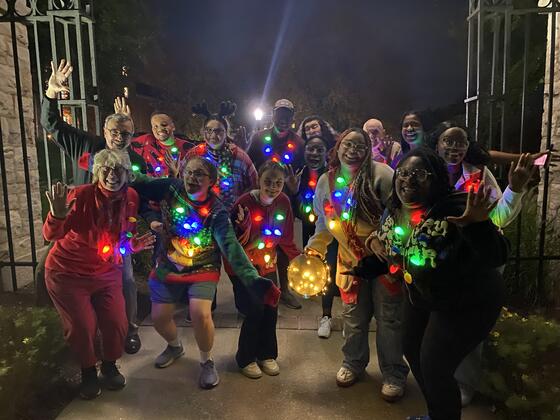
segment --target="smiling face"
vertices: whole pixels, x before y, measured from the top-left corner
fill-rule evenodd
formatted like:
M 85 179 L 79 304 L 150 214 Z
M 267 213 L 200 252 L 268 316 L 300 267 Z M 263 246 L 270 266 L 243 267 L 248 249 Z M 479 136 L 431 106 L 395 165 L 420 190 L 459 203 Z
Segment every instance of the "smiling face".
M 424 136 L 424 129 L 422 123 L 417 115 L 413 114 L 409 114 L 404 117 L 402 124 L 401 130 L 402 138 L 409 144 L 412 149 L 422 144 Z
M 310 169 L 317 170 L 321 168 L 325 165 L 327 154 L 327 148 L 323 141 L 317 138 L 313 138 L 307 142 L 304 151 L 304 158 L 306 163 Z
M 133 123 L 129 120 L 119 122 L 115 119 L 110 119 L 104 128 L 104 136 L 108 150 L 125 150 L 130 144 L 133 133 Z
M 127 171 L 123 166 L 119 165 L 113 166 L 100 166 L 99 171 L 98 182 L 104 189 L 115 192 L 121 190 L 127 181 L 128 176 Z
M 227 137 L 226 128 L 220 121 L 216 120 L 211 120 L 206 123 L 203 134 L 206 142 L 209 147 L 216 150 L 221 148 L 224 144 Z
M 431 175 L 420 157 L 414 156 L 407 159 L 399 165 L 395 173 L 395 192 L 398 198 L 404 206 L 410 208 L 423 207 L 430 195 L 430 179 Z
M 152 132 L 156 139 L 162 142 L 172 137 L 175 129 L 175 126 L 172 119 L 168 115 L 164 114 L 157 114 L 152 116 L 151 120 Z
M 354 131 L 352 131 L 343 138 L 340 143 L 337 152 L 338 157 L 342 165 L 344 165 L 350 168 L 358 168 L 362 163 L 367 153 L 367 145 L 366 141 L 361 133 Z
M 212 181 L 209 173 L 203 162 L 199 159 L 192 159 L 187 162 L 184 171 L 184 183 L 185 189 L 190 198 L 199 201 L 201 201 L 205 199 L 212 184 Z
M 385 130 L 383 126 L 382 122 L 376 119 L 369 119 L 364 125 L 364 130 L 368 135 L 372 143 L 372 147 L 376 147 L 379 143 L 379 142 L 385 138 Z
M 279 195 L 281 193 L 284 186 L 285 178 L 285 174 L 279 170 L 271 169 L 263 172 L 259 178 L 259 196 L 260 200 L 263 204 L 268 205 L 272 203 Z
M 458 127 L 454 127 L 446 130 L 439 136 L 437 144 L 437 154 L 444 159 L 448 165 L 455 166 L 461 164 L 465 157 L 468 150 L 469 144 L 466 131 Z

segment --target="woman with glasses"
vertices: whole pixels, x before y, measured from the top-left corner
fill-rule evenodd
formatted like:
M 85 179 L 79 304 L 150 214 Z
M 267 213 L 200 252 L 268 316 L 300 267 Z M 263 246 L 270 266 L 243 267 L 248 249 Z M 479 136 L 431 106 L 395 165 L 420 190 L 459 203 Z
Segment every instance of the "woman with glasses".
M 345 343 L 342 349 L 344 359 L 336 377 L 338 386 L 347 387 L 353 385 L 365 371 L 370 357 L 368 338 L 369 326 L 373 313 L 377 321 L 377 332 L 376 339 L 378 359 L 383 377 L 381 397 L 389 401 L 395 401 L 403 396 L 408 369 L 402 357 L 401 331 L 402 292 L 400 287 L 389 282 L 382 276 L 365 280 L 348 273 L 358 262 L 371 253 L 365 244 L 368 237 L 375 233 L 379 227 L 379 220 L 389 200 L 391 188 L 392 171 L 389 166 L 371 160 L 371 143 L 368 135 L 360 128 L 351 128 L 341 134 L 332 152 L 328 171 L 319 178 L 315 192 L 313 208 L 317 218 L 314 234 L 307 243 L 306 252 L 324 257 L 331 240 L 336 239 L 339 245 L 336 284 L 340 290 L 344 309 L 343 314 Z
M 507 241 L 488 217 L 496 204 L 483 180 L 477 192 L 455 192 L 449 183 L 446 162 L 429 148 L 421 147 L 409 152 L 396 169 L 393 184 L 394 196 L 382 220 L 378 238 L 372 238 L 369 245 L 378 257 L 388 259 L 390 276 L 398 283 L 403 279 L 406 287 L 404 326 L 404 350 L 406 358 L 427 402 L 429 416 L 408 417 L 412 420 L 459 420 L 461 416 L 460 394 L 454 374 L 461 361 L 488 335 L 498 317 L 503 300 L 503 285 L 499 267 L 506 262 L 508 251 Z
M 125 387 L 125 379 L 114 363 L 121 357 L 128 329 L 122 286 L 123 258 L 130 253 L 152 248 L 154 239 L 151 234 L 136 237 L 136 222 L 138 203 L 138 194 L 126 185 L 133 177 L 129 156 L 119 151 L 103 150 L 96 153 L 93 165 L 93 183 L 76 187 L 68 192 L 66 186 L 58 183 L 47 193 L 50 209 L 43 227 L 43 233 L 46 240 L 55 242 L 46 260 L 46 287 L 62 320 L 65 339 L 78 358 L 82 369 L 80 392 L 81 398 L 90 399 L 97 397 L 101 392 L 96 366 L 97 360 L 94 344 L 98 328 L 101 333 L 103 345 L 103 358 L 101 370 L 104 387 L 113 390 Z
M 270 280 L 261 277 L 251 263 L 237 240 L 229 217 L 229 213 L 213 190 L 218 179 L 218 168 L 208 159 L 194 155 L 186 161 L 183 173 L 183 180 L 172 178 L 148 180 L 133 185 L 141 196 L 142 216 L 161 234 L 162 246 L 158 249 L 156 265 L 149 274 L 149 282 L 152 304 L 152 317 L 156 331 L 167 341 L 167 348 L 155 359 L 155 367 L 160 368 L 168 367 L 184 353 L 173 317 L 176 304 L 188 302 L 194 333 L 200 352 L 201 371 L 198 384 L 204 389 L 211 389 L 220 382 L 211 354 L 214 338 L 214 326 L 211 313 L 211 307 L 219 279 L 222 255 L 230 264 L 234 272 L 254 300 L 262 305 L 276 306 L 280 292 Z M 161 212 L 157 213 L 147 206 L 150 199 L 160 203 Z

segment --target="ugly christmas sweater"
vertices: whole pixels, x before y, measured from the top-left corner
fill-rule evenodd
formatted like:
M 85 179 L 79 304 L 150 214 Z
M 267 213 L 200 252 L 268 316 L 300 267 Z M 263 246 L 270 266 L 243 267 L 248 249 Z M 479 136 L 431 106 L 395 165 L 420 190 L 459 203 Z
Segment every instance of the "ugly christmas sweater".
M 189 140 L 182 139 L 178 137 L 171 138 L 167 144 L 163 143 L 156 139 L 152 133 L 148 133 L 133 139 L 129 147 L 142 157 L 146 163 L 147 169 L 147 174 L 152 177 L 165 177 L 169 176 L 169 170 L 165 161 L 165 153 L 168 151 L 175 160 L 180 161 L 184 158 L 189 150 L 194 147 L 194 143 Z

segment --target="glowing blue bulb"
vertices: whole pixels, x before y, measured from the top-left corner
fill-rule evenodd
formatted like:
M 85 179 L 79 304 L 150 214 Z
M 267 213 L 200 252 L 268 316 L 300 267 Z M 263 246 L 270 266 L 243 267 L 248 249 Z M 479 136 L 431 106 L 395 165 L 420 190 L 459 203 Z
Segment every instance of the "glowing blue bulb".
M 198 222 L 192 222 L 191 225 L 192 229 L 197 229 L 198 227 Z
M 264 234 L 268 236 L 272 234 L 272 231 L 269 229 L 264 229 Z
M 282 233 L 280 229 L 276 229 L 275 228 L 274 233 L 276 236 L 281 236 L 282 234 Z
M 205 157 L 206 160 L 211 161 L 211 158 L 207 156 L 208 157 Z
M 160 166 L 157 166 L 155 169 L 156 172 L 160 172 L 162 170 Z
M 342 196 L 342 192 L 338 191 L 337 190 L 334 194 L 334 195 L 336 198 L 340 198 Z
M 312 198 L 313 196 L 314 195 L 310 192 L 309 192 L 305 194 L 305 198 L 308 199 Z
M 268 155 L 269 154 L 272 152 L 272 148 L 270 146 L 266 146 L 264 149 L 264 153 Z
M 350 205 L 352 205 L 352 198 L 348 198 L 347 200 L 347 204 Z
M 289 154 L 285 154 L 284 157 L 285 160 L 288 161 L 289 161 L 291 157 L 290 156 Z
M 222 180 L 222 185 L 227 187 L 231 185 L 230 184 L 229 181 L 225 180 L 223 182 Z
M 126 251 L 126 248 L 124 247 L 120 247 L 119 250 L 122 255 L 125 255 Z
M 183 226 L 185 229 L 189 230 L 191 229 L 191 225 L 188 223 L 184 223 Z

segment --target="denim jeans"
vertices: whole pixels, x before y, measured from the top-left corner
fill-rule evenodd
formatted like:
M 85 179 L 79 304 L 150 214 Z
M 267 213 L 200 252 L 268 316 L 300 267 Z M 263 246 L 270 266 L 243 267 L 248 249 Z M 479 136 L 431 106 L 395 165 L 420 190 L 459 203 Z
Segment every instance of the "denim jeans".
M 128 323 L 128 335 L 136 334 L 138 330 L 137 319 L 137 287 L 134 278 L 132 260 L 131 254 L 125 254 L 123 258 L 122 285 L 125 302 L 125 307 Z
M 383 377 L 383 382 L 397 385 L 404 386 L 409 370 L 404 360 L 402 343 L 403 335 L 403 293 L 391 294 L 381 282 L 376 280 L 361 280 L 360 287 L 356 304 L 344 304 L 343 317 L 344 322 L 345 342 L 342 349 L 344 357 L 342 365 L 356 374 L 361 374 L 369 363 L 370 353 L 368 335 L 370 321 L 374 314 L 377 324 L 376 343 L 379 366 Z

